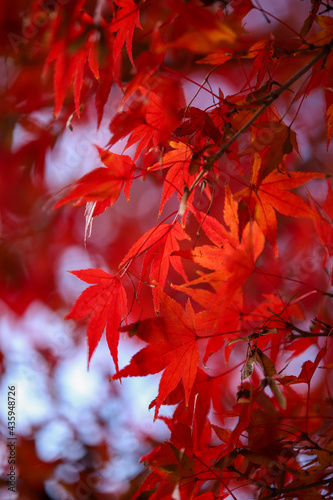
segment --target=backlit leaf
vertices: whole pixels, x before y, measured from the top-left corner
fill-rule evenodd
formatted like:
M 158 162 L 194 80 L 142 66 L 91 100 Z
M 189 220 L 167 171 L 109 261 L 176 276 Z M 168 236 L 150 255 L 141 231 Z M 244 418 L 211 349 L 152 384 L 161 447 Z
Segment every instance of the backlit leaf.
M 142 376 L 164 370 L 160 381 L 158 395 L 156 400 L 155 419 L 161 405 L 172 390 L 176 388 L 177 384 L 182 381 L 184 387 L 186 404 L 188 404 L 191 391 L 197 372 L 199 361 L 199 353 L 197 343 L 196 318 L 189 300 L 185 310 L 174 300 L 160 290 L 160 297 L 166 317 L 152 318 L 140 321 L 138 326 L 136 335 L 142 340 L 150 344 L 134 355 L 129 365 L 121 370 L 112 379 L 130 376 Z
M 70 271 L 80 279 L 92 285 L 84 291 L 76 301 L 71 311 L 66 317 L 68 319 L 80 320 L 89 316 L 89 320 L 87 328 L 88 354 L 88 365 L 106 326 L 106 338 L 117 372 L 119 371 L 118 362 L 118 357 L 119 329 L 121 321 L 127 314 L 127 298 L 125 290 L 120 280 L 115 276 L 111 275 L 100 269 L 85 269 L 87 270 Z

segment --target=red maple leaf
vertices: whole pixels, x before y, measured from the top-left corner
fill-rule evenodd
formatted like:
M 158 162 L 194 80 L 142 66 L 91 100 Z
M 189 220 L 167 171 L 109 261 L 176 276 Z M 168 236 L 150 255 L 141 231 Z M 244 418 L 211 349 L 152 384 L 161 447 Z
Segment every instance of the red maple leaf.
M 70 319 L 79 320 L 90 316 L 87 329 L 88 353 L 88 367 L 92 356 L 100 340 L 105 327 L 106 327 L 106 338 L 117 372 L 119 371 L 118 360 L 119 327 L 122 319 L 127 313 L 127 298 L 125 290 L 120 280 L 116 277 L 100 269 L 87 269 L 70 272 L 87 283 L 95 285 L 84 290 L 75 303 L 71 311 L 65 318 Z
M 271 65 L 276 64 L 277 59 L 274 53 L 274 43 L 273 39 L 266 40 L 264 39 L 256 42 L 249 48 L 249 52 L 247 57 L 254 58 L 252 69 L 249 78 L 250 81 L 257 74 L 256 89 L 257 89 L 261 86 L 264 77 L 267 71 L 267 67 L 270 63 Z
M 203 363 L 206 364 L 211 355 L 219 351 L 225 343 L 239 335 L 240 327 L 240 314 L 242 310 L 243 302 L 243 296 L 241 292 L 236 294 L 231 302 L 223 306 L 223 314 L 222 312 L 221 301 L 215 300 L 210 309 L 202 312 L 202 323 L 207 331 L 209 331 L 209 339 L 207 345 L 205 354 L 203 358 Z M 225 347 L 224 354 L 226 364 L 228 363 L 230 354 L 232 350 L 233 346 Z
M 148 148 L 162 144 L 167 142 L 172 132 L 180 124 L 180 118 L 178 112 L 178 106 L 184 105 L 184 97 L 182 88 L 175 80 L 158 77 L 151 75 L 155 72 L 160 61 L 153 60 L 145 63 L 152 66 L 140 67 L 136 79 L 132 80 L 126 91 L 123 100 L 123 104 L 134 92 L 137 98 L 131 103 L 126 111 L 122 111 L 115 115 L 110 124 L 110 129 L 113 135 L 109 143 L 110 147 L 120 139 L 130 135 L 126 144 L 126 148 L 138 143 L 137 149 L 134 158 L 135 161 L 144 148 Z M 176 111 L 175 108 L 175 102 L 177 102 Z
M 91 202 L 96 202 L 92 216 L 98 215 L 117 200 L 123 187 L 127 200 L 129 197 L 129 192 L 134 177 L 135 165 L 130 157 L 125 155 L 119 155 L 97 147 L 101 159 L 105 166 L 97 168 L 82 177 L 77 181 L 72 184 L 70 192 L 54 205 L 53 209 L 58 208 L 68 203 L 72 203 L 75 207 L 81 205 Z
M 181 380 L 184 387 L 186 404 L 188 404 L 192 388 L 196 377 L 199 360 L 199 353 L 197 343 L 198 338 L 195 313 L 188 299 L 185 311 L 181 305 L 160 290 L 160 296 L 163 307 L 166 313 L 166 317 L 149 318 L 139 322 L 134 328 L 138 337 L 149 344 L 133 356 L 129 365 L 118 372 L 111 380 L 129 376 L 143 376 L 156 373 L 164 370 L 160 381 L 158 395 L 156 399 L 155 418 L 157 417 L 160 406 Z M 129 325 L 125 330 L 130 330 L 135 325 Z
M 331 183 L 327 179 L 328 190 L 326 199 L 322 207 L 317 204 L 315 206 L 313 202 L 310 197 L 310 203 L 313 210 L 318 213 L 318 217 L 314 219 L 314 223 L 317 234 L 323 246 L 327 248 L 329 255 L 333 255 L 333 203 L 332 188 Z M 323 264 L 325 261 L 327 256 L 323 256 Z
M 114 60 L 116 61 L 120 53 L 123 46 L 126 41 L 126 50 L 134 67 L 134 63 L 132 53 L 132 41 L 135 27 L 142 28 L 139 17 L 140 9 L 133 0 L 114 0 L 114 3 L 119 7 L 111 24 L 111 30 L 117 33 L 114 44 Z
M 289 385 L 301 383 L 305 383 L 309 385 L 314 374 L 320 362 L 327 353 L 327 347 L 325 346 L 320 349 L 317 355 L 314 362 L 310 360 L 305 361 L 302 366 L 301 372 L 300 372 L 299 376 L 280 375 L 279 382 L 284 385 Z
M 306 382 L 304 383 L 310 384 L 312 378 L 320 362 L 327 352 L 327 348 L 325 345 L 318 353 L 314 362 L 310 360 L 308 360 L 302 365 L 302 369 L 300 374 L 298 377 L 301 382 Z
M 164 182 L 159 214 L 161 214 L 163 208 L 166 202 L 176 190 L 181 198 L 183 194 L 184 185 L 189 187 L 196 176 L 189 173 L 189 169 L 194 151 L 192 147 L 187 144 L 171 141 L 170 145 L 173 149 L 165 154 L 163 157 L 163 162 L 158 162 L 147 169 L 150 171 L 156 171 L 162 169 L 169 168 L 166 176 Z
M 270 358 L 273 363 L 276 363 L 281 346 L 289 330 L 283 327 L 283 321 L 288 323 L 292 317 L 300 320 L 304 320 L 304 314 L 299 304 L 295 303 L 286 304 L 280 299 L 282 298 L 272 294 L 263 294 L 264 300 L 253 310 L 247 314 L 244 314 L 242 318 L 245 324 L 249 324 L 256 325 L 255 330 L 265 330 L 268 326 L 268 330 L 277 329 L 277 333 L 274 334 L 274 342 L 271 343 L 270 354 Z M 263 335 L 262 336 L 259 331 L 259 336 L 256 339 L 256 346 L 262 350 L 266 347 L 268 343 L 272 338 L 271 334 Z M 290 345 L 294 348 L 294 343 Z
M 55 62 L 54 79 L 55 104 L 54 111 L 54 115 L 57 116 L 61 109 L 68 89 L 73 82 L 74 90 L 75 110 L 78 117 L 80 117 L 80 97 L 83 84 L 83 79 L 86 62 L 96 80 L 100 78 L 98 55 L 99 33 L 95 28 L 94 21 L 87 13 L 80 14 L 76 13 L 76 18 L 73 22 L 72 30 L 69 33 L 67 39 L 61 38 L 52 40 L 52 44 L 44 68 L 44 73 L 46 73 L 51 62 Z M 55 39 L 61 30 L 61 25 L 63 21 L 60 16 L 57 16 L 54 21 L 52 29 L 52 35 Z M 76 47 L 75 51 L 69 47 Z
M 179 249 L 179 240 L 190 239 L 179 223 L 179 221 L 174 224 L 162 224 L 147 231 L 132 247 L 121 262 L 119 266 L 121 268 L 129 266 L 133 259 L 144 253 L 143 265 L 141 275 L 141 283 L 146 279 L 148 269 L 150 268 L 150 281 L 159 283 L 160 287 L 154 287 L 153 292 L 154 306 L 156 311 L 159 312 L 160 298 L 160 288 L 165 285 L 170 263 L 177 272 L 187 280 L 180 257 L 170 260 L 169 258 L 171 254 Z M 141 284 L 139 285 L 138 291 L 140 290 Z

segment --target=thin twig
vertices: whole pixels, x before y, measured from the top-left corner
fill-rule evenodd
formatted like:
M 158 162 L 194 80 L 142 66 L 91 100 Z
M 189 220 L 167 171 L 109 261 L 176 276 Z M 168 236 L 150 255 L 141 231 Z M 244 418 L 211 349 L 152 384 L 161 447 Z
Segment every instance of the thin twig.
M 320 481 L 315 482 L 301 485 L 293 487 L 282 488 L 276 489 L 271 493 L 263 497 L 260 497 L 260 500 L 267 500 L 272 498 L 276 498 L 281 495 L 287 493 L 294 491 L 296 491 L 308 489 L 319 486 L 323 486 L 327 484 L 333 484 L 333 478 L 328 478 L 330 479 L 324 479 Z
M 333 38 L 330 43 L 324 46 L 318 55 L 300 70 L 283 85 L 271 92 L 265 97 L 254 102 L 256 104 L 263 102 L 262 106 L 257 111 L 217 152 L 208 158 L 208 161 L 205 168 L 198 174 L 189 189 L 189 195 L 190 195 L 199 182 L 210 169 L 213 164 L 220 158 L 237 139 L 240 136 L 249 128 L 266 109 L 270 107 L 273 102 L 285 91 L 308 71 L 318 62 L 329 54 L 333 47 Z

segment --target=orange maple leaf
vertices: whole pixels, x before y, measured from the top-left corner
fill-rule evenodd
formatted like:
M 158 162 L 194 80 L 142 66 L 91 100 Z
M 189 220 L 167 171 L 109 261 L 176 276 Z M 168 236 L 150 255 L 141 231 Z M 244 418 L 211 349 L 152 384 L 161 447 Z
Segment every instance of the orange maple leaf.
M 204 54 L 210 53 L 222 46 L 230 47 L 236 44 L 238 36 L 238 26 L 232 26 L 229 19 L 222 20 L 214 13 L 203 9 L 198 5 L 192 4 L 190 10 L 181 2 L 170 0 L 169 4 L 173 11 L 179 15 L 182 20 L 182 25 L 184 32 L 177 38 L 165 44 L 169 48 L 185 48 L 193 53 Z
M 289 171 L 284 173 L 276 170 L 271 173 L 258 185 L 257 178 L 260 167 L 260 157 L 257 155 L 253 166 L 250 186 L 236 193 L 234 196 L 236 200 L 241 200 L 246 206 L 251 215 L 258 224 L 261 230 L 273 247 L 276 257 L 277 255 L 277 245 L 276 241 L 277 233 L 277 220 L 275 211 L 291 217 L 296 217 L 315 218 L 316 214 L 300 197 L 289 191 L 315 178 L 324 178 L 324 174 L 313 172 L 297 172 Z
M 265 239 L 256 222 L 248 223 L 244 229 L 242 239 L 236 249 L 227 242 L 224 248 L 219 248 L 207 245 L 200 247 L 193 251 L 183 251 L 175 252 L 173 255 L 185 257 L 206 268 L 214 271 L 210 273 L 204 273 L 197 279 L 179 286 L 173 285 L 174 288 L 186 293 L 199 303 L 206 308 L 210 308 L 214 305 L 222 312 L 221 308 L 223 303 L 223 308 L 227 306 L 248 278 L 255 270 L 255 263 L 264 248 Z M 213 293 L 203 289 L 191 287 L 207 284 L 212 286 L 216 293 Z
M 197 279 L 180 286 L 173 287 L 186 293 L 208 310 L 213 306 L 219 308 L 221 315 L 222 307 L 226 307 L 233 299 L 240 288 L 255 269 L 255 263 L 264 248 L 265 237 L 255 221 L 248 222 L 245 227 L 240 242 L 239 238 L 239 223 L 237 209 L 237 204 L 232 195 L 228 186 L 226 186 L 226 193 L 224 213 L 224 218 L 229 228 L 228 235 L 223 244 L 223 248 L 217 246 L 205 245 L 198 247 L 192 251 L 179 251 L 172 254 L 187 258 L 205 268 L 214 271 L 210 273 L 205 273 Z M 210 284 L 216 293 L 212 293 L 207 290 L 191 287 L 205 284 Z

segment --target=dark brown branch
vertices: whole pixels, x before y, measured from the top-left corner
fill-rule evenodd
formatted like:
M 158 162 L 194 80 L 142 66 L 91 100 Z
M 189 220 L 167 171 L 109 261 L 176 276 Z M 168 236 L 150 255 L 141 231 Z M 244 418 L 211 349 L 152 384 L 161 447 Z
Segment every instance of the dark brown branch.
M 308 489 L 319 486 L 323 486 L 327 484 L 333 484 L 333 478 L 327 478 L 329 479 L 324 479 L 316 482 L 305 484 L 298 486 L 287 488 L 289 487 L 276 489 L 269 494 L 263 497 L 260 497 L 260 500 L 267 500 L 272 498 L 276 498 L 281 495 L 295 491 L 303 490 Z

